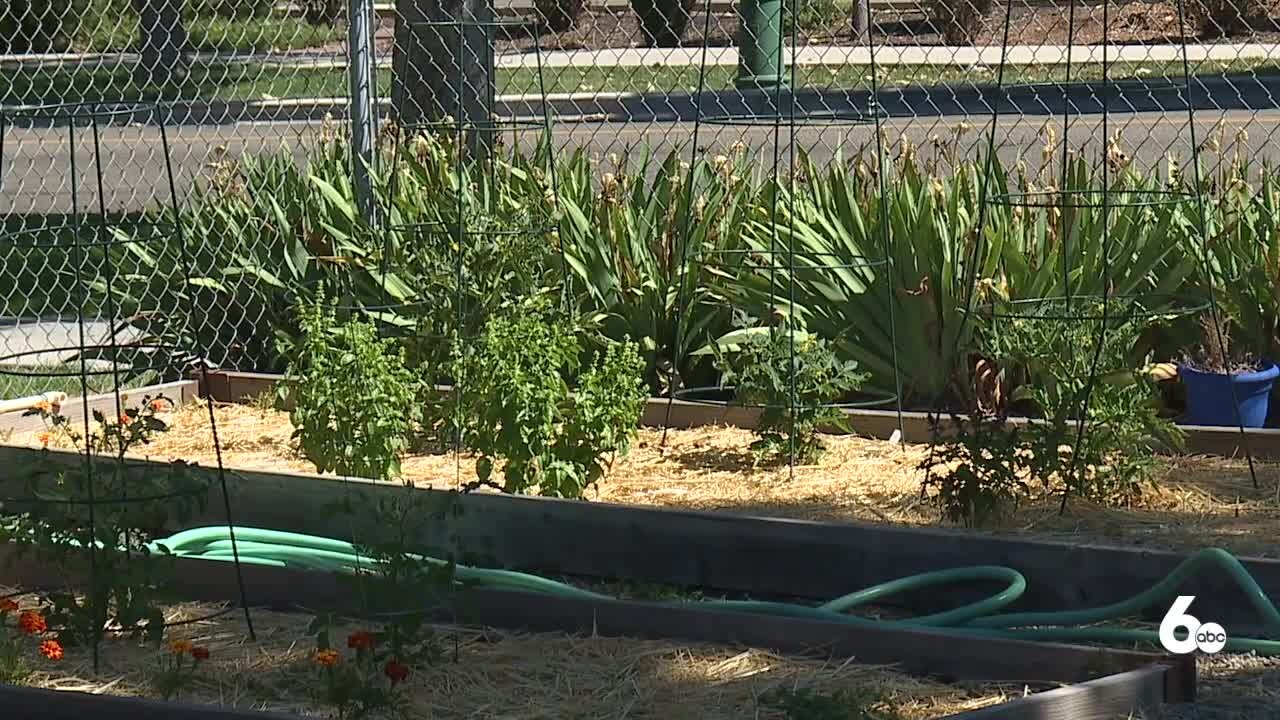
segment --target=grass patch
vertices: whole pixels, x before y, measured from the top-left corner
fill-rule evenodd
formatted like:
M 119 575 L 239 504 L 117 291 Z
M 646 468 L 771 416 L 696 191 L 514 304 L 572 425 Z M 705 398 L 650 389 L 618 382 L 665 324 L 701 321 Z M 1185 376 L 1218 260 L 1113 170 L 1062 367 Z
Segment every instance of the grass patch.
M 30 375 L 26 376 L 7 374 L 0 374 L 0 400 L 32 396 L 48 392 L 63 392 L 75 398 L 83 393 L 82 379 L 76 375 L 54 377 Z M 130 390 L 158 383 L 159 375 L 153 371 L 134 373 L 123 369 L 119 385 L 120 391 Z M 6 372 L 79 373 L 79 363 L 64 363 L 55 365 L 36 367 L 6 366 L 2 369 Z M 117 383 L 111 374 L 89 376 L 87 380 L 89 395 L 112 393 Z
M 230 51 L 257 52 L 295 50 L 317 47 L 340 38 L 342 31 L 332 27 L 316 26 L 295 18 L 271 18 L 256 20 L 236 20 L 220 18 L 199 18 L 190 21 L 187 27 L 190 49 L 198 51 Z M 136 20 L 100 25 L 84 35 L 76 43 L 76 50 L 84 52 L 126 52 L 136 50 L 137 42 Z
M 0 95 L 0 103 L 27 103 L 76 100 L 200 99 L 239 100 L 347 96 L 348 78 L 345 68 L 324 68 L 246 63 L 196 66 L 184 82 L 168 88 L 141 88 L 134 82 L 130 68 L 51 68 L 47 70 L 14 73 L 7 91 Z M 547 93 L 599 92 L 694 92 L 698 86 L 697 67 L 546 68 L 540 82 L 536 68 L 500 69 L 498 75 L 499 94 L 537 94 L 541 85 Z M 992 70 L 955 66 L 894 66 L 882 68 L 883 87 L 934 86 L 959 86 L 993 84 L 995 80 Z M 840 66 L 804 66 L 797 68 L 797 86 L 808 88 L 870 89 L 870 67 L 844 64 Z M 1119 63 L 1111 66 L 1110 79 L 1180 79 L 1181 67 L 1179 63 Z M 1007 67 L 1005 84 L 1052 83 L 1068 79 L 1065 65 Z M 1250 72 L 1273 72 L 1280 68 L 1280 61 L 1262 59 L 1200 64 L 1197 69 L 1201 77 Z M 707 68 L 706 87 L 710 90 L 733 89 L 737 69 L 731 65 Z M 1071 73 L 1072 80 L 1098 80 L 1103 76 L 1101 64 L 1075 65 Z M 379 96 L 389 96 L 392 72 L 385 68 L 378 71 Z
M 345 37 L 345 30 L 329 25 L 313 25 L 298 17 L 272 17 L 230 19 L 208 13 L 187 18 L 185 24 L 192 49 L 201 51 L 224 50 L 254 51 L 285 50 L 312 48 Z M 136 50 L 138 35 L 138 19 L 130 0 L 95 0 L 78 24 L 73 40 L 73 50 L 87 52 L 115 52 Z

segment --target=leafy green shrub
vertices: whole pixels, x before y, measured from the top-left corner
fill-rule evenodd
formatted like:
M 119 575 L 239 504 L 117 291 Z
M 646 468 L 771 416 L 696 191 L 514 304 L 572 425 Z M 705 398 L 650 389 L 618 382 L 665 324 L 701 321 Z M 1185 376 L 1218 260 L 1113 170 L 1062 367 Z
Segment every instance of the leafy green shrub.
M 792 10 L 790 6 L 784 10 L 783 21 L 783 32 L 790 35 L 794 30 L 793 24 L 798 24 L 799 30 L 809 33 L 815 33 L 830 29 L 849 18 L 852 10 L 852 0 L 800 0 Z
M 975 413 L 968 418 L 952 418 L 955 434 L 935 446 L 918 467 L 926 474 L 922 484 L 926 493 L 930 493 L 946 519 L 974 527 L 1007 518 L 1030 493 L 1025 466 L 1025 443 L 1019 429 L 1007 422 L 1005 418 Z
M 70 2 L 39 2 L 35 0 L 0 0 L 0 53 L 42 53 L 67 51 L 79 28 L 80 19 L 88 4 L 88 0 L 74 0 Z
M 1154 383 L 1146 371 L 1134 370 L 1131 355 L 1138 346 L 1142 329 L 1133 303 L 1113 300 L 1104 324 L 1100 302 L 1081 298 L 1067 306 L 1061 301 L 1044 301 L 1017 308 L 1020 317 L 994 318 L 985 340 L 987 351 L 1011 388 L 1010 402 L 1023 405 L 1036 420 L 1019 429 L 1008 424 L 1003 414 L 993 417 L 976 414 L 967 420 L 955 419 L 956 436 L 936 449 L 920 465 L 927 473 L 924 483 L 948 519 L 976 525 L 1005 516 L 1024 500 L 1037 494 L 1030 481 L 1040 482 L 1039 495 L 1061 494 L 1064 505 L 1071 494 L 1101 503 L 1125 503 L 1135 498 L 1152 479 L 1157 449 L 1181 447 L 1182 431 L 1159 415 Z
M 150 542 L 166 535 L 171 522 L 184 523 L 205 503 L 210 483 L 190 471 L 189 464 L 177 460 L 163 470 L 125 461 L 125 455 L 147 444 L 170 427 L 157 415 L 172 408 L 172 401 L 164 396 L 145 396 L 139 404 L 122 407 L 118 416 L 93 409 L 93 424 L 86 434 L 81 423 L 61 414 L 60 408 L 42 402 L 26 414 L 39 416 L 48 429 L 38 437 L 43 444 L 70 444 L 78 453 L 54 454 L 47 451 L 8 470 L 8 476 L 22 485 L 19 497 L 40 498 L 40 502 L 7 501 L 0 511 L 0 542 L 14 544 L 19 552 L 29 554 L 64 577 L 86 577 L 89 581 L 80 593 L 63 587 L 41 593 L 40 602 L 49 625 L 64 646 L 83 645 L 99 640 L 108 629 L 159 644 L 164 632 L 163 607 L 171 598 L 167 588 L 172 558 L 165 547 L 154 548 Z M 99 547 L 91 558 L 82 550 L 93 543 Z
M 513 494 L 534 489 L 545 496 L 576 497 L 603 476 L 615 456 L 628 452 L 647 394 L 640 378 L 642 363 L 633 343 L 609 343 L 586 364 L 581 362 L 579 338 L 566 321 L 542 301 L 533 301 L 490 319 L 476 347 L 459 348 L 455 374 L 459 384 L 464 443 L 478 454 L 476 468 L 479 481 Z M 496 462 L 502 462 L 502 484 L 491 481 Z
M 612 339 L 634 338 L 645 360 L 645 377 L 654 393 L 663 393 L 678 381 L 687 386 L 711 381 L 708 368 L 692 353 L 732 329 L 730 308 L 710 258 L 740 250 L 742 229 L 752 214 L 758 190 L 747 152 L 696 160 L 692 169 L 686 166 L 679 151 L 659 157 L 644 151 L 614 159 L 612 170 L 601 175 L 582 150 L 575 153 L 559 166 L 561 220 L 559 230 L 578 303 L 584 312 L 597 318 L 603 334 Z M 693 187 L 691 208 L 685 206 L 690 181 Z
M 989 339 L 990 353 L 1016 386 L 1011 398 L 1028 401 L 1045 420 L 1028 428 L 1030 471 L 1047 486 L 1056 479 L 1062 492 L 1101 502 L 1124 501 L 1134 498 L 1151 479 L 1156 449 L 1181 444 L 1181 434 L 1171 421 L 1160 418 L 1154 384 L 1145 372 L 1135 372 L 1130 355 L 1139 344 L 1142 327 L 1134 315 L 1139 309 L 1130 301 L 1112 300 L 1105 323 L 1100 300 L 1078 299 L 1069 306 L 1060 301 L 1036 303 L 1024 317 L 995 320 Z M 1088 402 L 1083 434 L 1076 424 Z
M 405 367 L 403 352 L 388 339 L 380 338 L 373 324 L 357 320 L 338 323 L 333 312 L 316 303 L 299 308 L 300 324 L 303 334 L 289 368 L 295 405 L 291 416 L 300 450 L 321 472 L 383 480 L 399 477 L 401 454 L 407 449 L 417 410 L 419 379 Z
M 260 18 L 269 16 L 272 12 L 275 4 L 275 0 L 187 0 L 189 7 L 188 11 L 199 17 L 207 17 L 211 15 L 224 18 L 236 19 Z
M 817 461 L 826 449 L 818 434 L 819 428 L 844 425 L 843 412 L 829 405 L 860 389 L 867 376 L 858 372 L 854 361 L 841 361 L 822 339 L 775 327 L 749 329 L 723 339 L 740 343 L 738 352 L 730 355 L 717 348 L 717 366 L 721 371 L 723 384 L 734 386 L 737 402 L 760 409 L 760 417 L 754 432 L 758 439 L 750 446 L 758 460 L 772 458 L 807 464 Z

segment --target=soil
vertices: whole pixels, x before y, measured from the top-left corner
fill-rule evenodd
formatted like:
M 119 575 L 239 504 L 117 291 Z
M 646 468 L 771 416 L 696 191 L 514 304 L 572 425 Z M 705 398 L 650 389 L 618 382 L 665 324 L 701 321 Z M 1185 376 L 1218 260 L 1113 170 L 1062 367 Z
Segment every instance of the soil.
M 1008 44 L 1013 45 L 1082 45 L 1099 44 L 1105 40 L 1112 44 L 1156 44 L 1181 42 L 1176 2 L 1134 2 L 1108 5 L 1096 2 L 1078 4 L 1073 11 L 1064 3 L 1060 6 L 1014 7 L 1009 16 Z M 541 35 L 538 43 L 543 50 L 589 50 L 643 47 L 644 41 L 634 14 L 625 9 L 585 11 L 576 27 L 567 32 Z M 949 45 L 922 12 L 883 10 L 876 14 L 872 40 L 878 45 L 909 46 L 940 46 Z M 1219 37 L 1191 35 L 1185 39 L 1194 42 L 1280 42 L 1280 4 L 1271 0 L 1265 17 L 1251 18 L 1244 26 Z M 854 38 L 847 16 L 826 28 L 801 30 L 797 36 L 799 45 L 864 46 L 866 41 Z M 739 23 L 735 13 L 716 13 L 711 18 L 707 39 L 710 47 L 736 46 Z M 987 13 L 972 43 L 979 46 L 1000 46 L 1005 36 L 1003 3 Z M 705 15 L 692 18 L 684 36 L 684 47 L 701 47 Z M 384 17 L 376 34 L 379 53 L 389 53 L 393 44 L 393 19 Z M 497 52 L 529 51 L 535 43 L 527 37 L 499 40 Z M 325 50 L 342 51 L 346 45 L 337 43 Z
M 914 526 L 947 526 L 930 500 L 921 496 L 922 471 L 917 469 L 930 447 L 845 436 L 824 438 L 829 450 L 816 466 L 757 466 L 748 448 L 753 438 L 749 431 L 724 426 L 669 431 L 664 440 L 662 430 L 642 429 L 630 454 L 618 460 L 601 484 L 587 493 L 590 500 L 821 520 L 856 520 Z M 1002 524 L 983 530 L 1046 539 L 1182 550 L 1219 546 L 1246 556 L 1280 557 L 1280 496 L 1280 465 L 1255 462 L 1259 488 L 1254 489 L 1245 459 L 1180 456 L 1158 458 L 1155 483 L 1129 507 L 1105 507 L 1073 498 L 1062 515 L 1057 496 L 1026 503 Z M 218 408 L 217 420 L 224 461 L 230 466 L 252 469 L 314 472 L 314 467 L 297 453 L 288 414 L 265 408 L 230 404 Z M 177 410 L 169 419 L 173 427 L 145 447 L 145 454 L 158 460 L 179 458 L 207 465 L 215 461 L 205 406 L 199 403 Z M 475 479 L 473 458 L 448 454 L 419 454 L 403 459 L 403 471 L 416 485 L 454 488 Z M 35 434 L 13 436 L 12 444 L 36 444 Z
M 413 669 L 396 702 L 404 717 L 441 719 L 498 718 L 582 720 L 620 717 L 656 720 L 683 720 L 754 717 L 779 720 L 787 716 L 767 703 L 767 694 L 779 688 L 808 688 L 815 692 L 862 691 L 885 699 L 906 720 L 920 720 L 992 705 L 1019 696 L 1021 688 L 950 685 L 908 676 L 884 666 L 860 665 L 849 661 L 779 656 L 763 651 L 702 644 L 548 634 L 518 634 L 489 629 L 441 625 L 433 628 L 442 658 L 433 664 Z M 334 711 L 317 700 L 324 685 L 314 661 L 315 639 L 305 633 L 310 614 L 256 610 L 252 614 L 257 640 L 250 640 L 239 611 L 169 629 L 167 637 L 207 648 L 211 655 L 173 699 L 177 701 L 294 713 L 311 717 L 335 717 Z M 121 637 L 102 644 L 100 672 L 94 674 L 89 648 L 66 648 L 66 656 L 55 664 L 36 655 L 30 642 L 28 665 L 36 670 L 25 685 L 122 696 L 156 696 L 153 684 L 159 662 L 169 649 L 150 649 Z M 165 620 L 171 623 L 216 614 L 220 607 L 192 603 L 170 609 Z M 351 631 L 377 628 L 350 625 L 335 632 L 338 648 L 349 654 L 341 640 Z M 23 609 L 35 605 L 34 598 L 18 596 Z

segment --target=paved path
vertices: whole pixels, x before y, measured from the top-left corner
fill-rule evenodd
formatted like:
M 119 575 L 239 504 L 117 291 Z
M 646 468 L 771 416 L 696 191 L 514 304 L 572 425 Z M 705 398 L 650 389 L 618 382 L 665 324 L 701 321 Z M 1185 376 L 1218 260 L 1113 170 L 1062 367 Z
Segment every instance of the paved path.
M 71 206 L 68 140 L 64 131 L 11 129 L 6 144 L 5 166 L 0 177 L 0 212 L 68 212 Z M 232 157 L 244 152 L 285 151 L 302 158 L 301 146 L 319 131 L 318 123 L 244 123 L 219 126 L 191 126 L 169 129 L 173 161 L 182 191 L 190 188 L 195 178 L 207 175 L 212 154 L 221 147 Z M 165 195 L 164 164 L 159 148 L 159 131 L 153 127 L 105 128 L 102 137 L 109 209 L 138 209 L 150 206 Z M 597 158 L 646 143 L 658 154 L 688 147 L 692 134 L 692 123 L 562 123 L 552 131 L 560 148 L 584 147 Z M 1173 113 L 1140 113 L 1109 118 L 1107 132 L 1120 135 L 1125 150 L 1140 167 L 1158 164 L 1170 153 L 1187 158 L 1190 146 L 1186 115 Z M 1259 112 L 1198 113 L 1195 131 L 1199 142 L 1221 137 L 1228 147 L 1240 136 L 1242 155 L 1258 165 L 1265 161 L 1280 165 L 1280 110 Z M 890 138 L 907 137 L 925 160 L 940 152 L 930 141 L 958 138 L 954 147 L 961 157 L 969 157 L 986 142 L 981 121 L 945 117 L 892 120 L 884 124 Z M 1022 157 L 1033 169 L 1040 161 L 1043 128 L 1047 125 L 1061 130 L 1060 117 L 1010 117 L 1001 119 L 998 136 L 1001 159 L 1010 164 Z M 873 126 L 842 128 L 797 128 L 795 144 L 821 163 L 840 150 L 850 156 L 872 141 Z M 711 153 L 725 153 L 736 143 L 743 143 L 767 163 L 772 161 L 773 133 L 772 127 L 704 127 L 700 142 Z M 1101 133 L 1101 117 L 1087 116 L 1073 120 L 1071 139 L 1075 146 Z M 91 195 L 88 138 L 77 143 L 81 200 Z M 1220 159 L 1211 155 L 1203 160 L 1213 168 Z
M 875 48 L 875 62 L 882 65 L 958 66 L 997 66 L 1003 57 L 1007 64 L 1042 64 L 1120 62 L 1180 62 L 1183 57 L 1183 47 L 1178 45 L 1044 46 L 1012 46 L 1003 53 L 1000 47 L 944 46 L 883 46 Z M 704 61 L 701 47 L 680 48 L 632 48 L 589 50 L 547 51 L 540 54 L 544 67 L 620 67 L 697 66 Z M 192 56 L 195 62 L 205 64 L 230 64 L 243 63 L 319 69 L 346 66 L 344 53 L 294 51 L 259 53 L 197 53 Z M 132 52 L 89 54 L 0 55 L 0 68 L 11 70 L 75 66 L 95 68 L 137 64 L 138 56 Z M 1191 63 L 1280 58 L 1280 44 L 1248 44 L 1192 45 L 1186 48 L 1187 58 Z M 869 65 L 872 51 L 861 46 L 808 46 L 783 52 L 800 65 Z M 538 56 L 529 52 L 510 52 L 497 55 L 496 65 L 505 68 L 537 66 Z M 707 48 L 706 64 L 737 66 L 737 47 Z M 383 57 L 378 64 L 390 66 L 390 57 Z

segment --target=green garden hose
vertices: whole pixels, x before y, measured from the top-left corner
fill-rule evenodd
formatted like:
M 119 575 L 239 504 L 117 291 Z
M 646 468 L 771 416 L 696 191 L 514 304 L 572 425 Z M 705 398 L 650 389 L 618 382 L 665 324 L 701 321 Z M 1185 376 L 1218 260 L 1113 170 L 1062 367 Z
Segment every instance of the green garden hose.
M 1158 644 L 1158 633 L 1154 630 L 1095 626 L 1099 623 L 1135 616 L 1145 609 L 1168 605 L 1184 582 L 1207 565 L 1225 570 L 1259 615 L 1268 638 L 1228 637 L 1225 651 L 1280 655 L 1280 613 L 1240 561 L 1222 549 L 1210 548 L 1195 553 L 1154 586 L 1122 602 L 1087 610 L 1000 614 L 1001 610 L 1020 599 L 1028 586 L 1023 575 L 1012 568 L 996 566 L 978 566 L 937 571 L 901 578 L 850 593 L 818 606 L 762 601 L 718 600 L 696 601 L 697 606 L 723 610 L 833 621 L 852 625 L 942 630 L 974 636 L 1051 641 L 1079 641 Z M 372 564 L 353 544 L 334 539 L 270 530 L 236 527 L 236 546 L 241 563 L 247 564 L 353 573 Z M 847 614 L 852 610 L 899 594 L 936 586 L 977 581 L 1000 582 L 1005 587 L 990 597 L 944 612 L 906 619 L 873 619 Z M 455 577 L 457 582 L 488 589 L 544 593 L 556 596 L 610 601 L 616 598 L 530 574 L 458 565 Z M 234 556 L 228 527 L 206 527 L 185 531 L 155 543 L 177 556 L 229 562 Z M 414 555 L 423 562 L 444 566 L 444 560 Z

